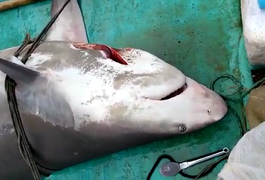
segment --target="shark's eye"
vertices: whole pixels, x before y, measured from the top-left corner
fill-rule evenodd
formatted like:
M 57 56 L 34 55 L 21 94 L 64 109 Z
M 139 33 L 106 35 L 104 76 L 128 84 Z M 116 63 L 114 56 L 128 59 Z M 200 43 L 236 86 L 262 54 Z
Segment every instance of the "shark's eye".
M 180 132 L 185 132 L 187 130 L 186 125 L 182 124 L 178 126 L 179 133 Z

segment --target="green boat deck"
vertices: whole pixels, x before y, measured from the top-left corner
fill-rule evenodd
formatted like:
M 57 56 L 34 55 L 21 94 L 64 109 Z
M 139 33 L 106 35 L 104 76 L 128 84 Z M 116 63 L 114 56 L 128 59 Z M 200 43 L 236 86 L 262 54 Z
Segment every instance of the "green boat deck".
M 141 0 L 123 1 L 115 0 L 111 1 L 105 0 L 82 0 L 81 4 L 89 41 L 95 43 L 104 43 L 114 47 L 132 47 L 144 49 L 167 61 L 195 80 L 207 86 L 216 77 L 225 74 L 232 74 L 246 87 L 250 87 L 252 82 L 249 65 L 246 55 L 242 33 L 240 9 L 240 0 L 223 0 L 211 2 L 192 0 L 183 1 L 179 0 L 169 0 L 159 1 L 153 0 L 145 1 Z M 147 175 L 157 158 L 162 154 L 169 154 L 179 161 L 187 160 L 227 147 L 232 149 L 241 136 L 241 130 L 238 122 L 233 113 L 229 112 L 225 119 L 196 132 L 170 139 L 127 150 L 66 169 L 51 175 L 46 180 L 139 180 L 146 179 Z M 1 49 L 19 45 L 28 31 L 34 37 L 41 31 L 50 18 L 50 0 L 37 3 L 0 13 Z M 157 168 L 151 179 L 156 180 L 186 179 L 179 175 L 171 178 L 161 176 Z M 209 161 L 193 167 L 186 171 L 190 174 L 196 174 L 212 161 Z M 224 164 L 222 161 L 211 174 L 201 179 L 215 179 Z M 225 93 L 232 83 L 227 82 L 218 88 L 219 92 Z M 231 104 L 240 115 L 244 104 Z

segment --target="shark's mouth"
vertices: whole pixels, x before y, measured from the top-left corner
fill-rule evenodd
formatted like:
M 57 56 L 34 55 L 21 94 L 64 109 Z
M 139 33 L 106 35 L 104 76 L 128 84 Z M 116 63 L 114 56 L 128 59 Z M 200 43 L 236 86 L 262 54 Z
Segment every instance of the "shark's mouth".
M 162 101 L 163 100 L 167 100 L 177 96 L 184 92 L 187 88 L 187 84 L 185 83 L 182 87 L 173 92 L 172 92 L 166 96 L 160 99 Z

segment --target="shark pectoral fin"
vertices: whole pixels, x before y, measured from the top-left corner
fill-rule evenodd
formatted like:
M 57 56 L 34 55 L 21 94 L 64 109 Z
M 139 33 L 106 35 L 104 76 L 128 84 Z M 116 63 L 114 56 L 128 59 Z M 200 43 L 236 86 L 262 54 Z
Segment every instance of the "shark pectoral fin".
M 71 0 L 64 9 L 59 16 L 49 31 L 46 37 L 46 40 L 51 41 L 57 40 L 58 41 L 82 42 L 88 43 L 87 42 L 87 37 L 84 23 L 80 8 L 78 4 L 77 0 Z M 67 0 L 52 0 L 52 2 L 51 13 L 52 17 L 58 12 Z
M 36 80 L 36 78 L 40 77 L 40 72 L 28 68 L 17 59 L 15 58 L 17 57 L 12 57 L 10 61 L 0 58 L 0 71 L 1 71 L 13 79 L 18 83 L 26 84 L 30 84 Z

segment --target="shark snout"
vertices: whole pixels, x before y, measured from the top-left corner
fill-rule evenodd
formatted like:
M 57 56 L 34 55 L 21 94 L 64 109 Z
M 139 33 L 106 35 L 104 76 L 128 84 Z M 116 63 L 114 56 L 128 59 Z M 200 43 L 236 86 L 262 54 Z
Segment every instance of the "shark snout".
M 227 106 L 224 100 L 214 92 L 212 91 L 210 96 L 211 96 L 213 100 L 212 103 L 212 108 L 211 106 L 209 114 L 211 118 L 215 121 L 218 121 L 222 119 L 226 114 L 228 110 Z
M 208 118 L 211 122 L 215 122 L 221 120 L 226 114 L 228 110 L 227 107 L 226 103 L 222 98 L 222 97 L 212 90 L 201 84 L 200 84 L 193 80 L 189 78 L 188 77 L 189 86 L 192 90 L 193 88 L 194 97 L 196 97 L 196 100 L 200 105 L 197 106 L 200 107 L 204 109 L 207 113 Z
M 222 98 L 222 97 L 215 92 L 202 85 L 200 85 L 202 90 L 200 90 L 203 95 L 204 93 L 204 97 L 209 101 L 209 107 L 208 111 L 207 111 L 210 117 L 213 121 L 218 121 L 222 119 L 226 114 L 228 110 L 227 107 L 226 103 Z

